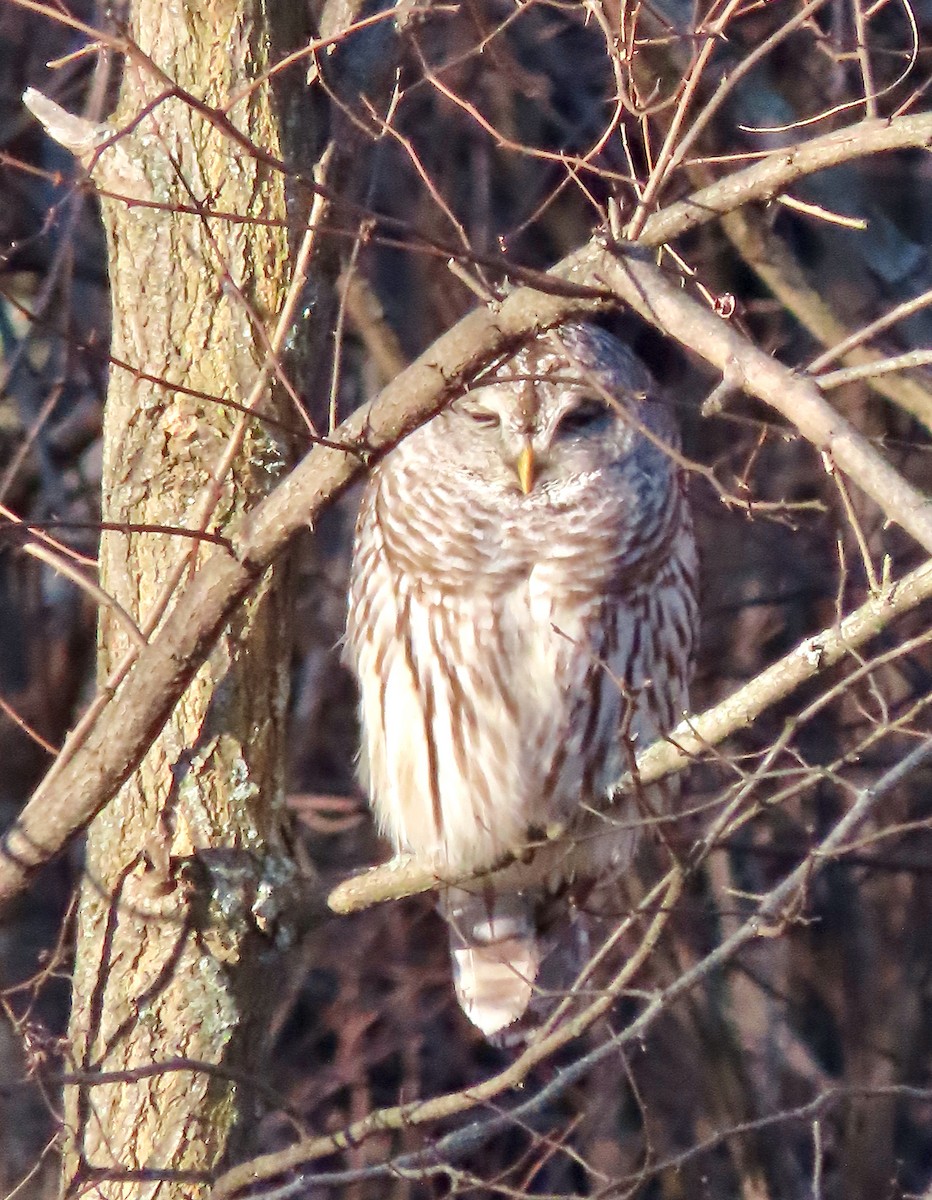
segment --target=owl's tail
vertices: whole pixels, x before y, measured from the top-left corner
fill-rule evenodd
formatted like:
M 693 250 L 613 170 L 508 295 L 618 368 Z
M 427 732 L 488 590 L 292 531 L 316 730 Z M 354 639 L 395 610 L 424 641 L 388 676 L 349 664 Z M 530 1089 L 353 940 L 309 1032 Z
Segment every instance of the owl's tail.
M 452 887 L 441 900 L 441 910 L 448 923 L 455 988 L 459 1002 L 465 1013 L 487 1038 L 494 1039 L 522 1016 L 530 1004 L 541 961 L 541 949 L 536 928 L 534 904 L 528 896 L 517 893 L 470 892 Z

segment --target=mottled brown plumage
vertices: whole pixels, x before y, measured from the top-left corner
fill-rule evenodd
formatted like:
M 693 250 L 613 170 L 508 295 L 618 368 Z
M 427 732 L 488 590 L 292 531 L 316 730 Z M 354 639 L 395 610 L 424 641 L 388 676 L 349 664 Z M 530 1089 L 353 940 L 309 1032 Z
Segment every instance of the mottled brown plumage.
M 477 382 L 473 389 L 400 443 L 373 471 L 362 502 L 356 536 L 345 652 L 361 685 L 362 773 L 380 826 L 396 847 L 449 874 L 490 867 L 549 824 L 600 806 L 635 752 L 672 728 L 685 710 L 696 622 L 694 545 L 681 470 L 670 453 L 678 444 L 675 422 L 644 367 L 615 339 L 593 326 L 569 325 L 539 338 Z M 634 810 L 585 818 L 573 839 L 549 845 L 525 864 L 472 886 L 448 889 L 440 905 L 449 923 L 458 997 L 468 1015 L 488 1035 L 496 1035 L 520 1017 L 532 999 L 560 902 L 628 865 L 637 839 Z M 569 972 L 551 969 L 570 948 L 557 945 L 545 976 L 570 982 Z

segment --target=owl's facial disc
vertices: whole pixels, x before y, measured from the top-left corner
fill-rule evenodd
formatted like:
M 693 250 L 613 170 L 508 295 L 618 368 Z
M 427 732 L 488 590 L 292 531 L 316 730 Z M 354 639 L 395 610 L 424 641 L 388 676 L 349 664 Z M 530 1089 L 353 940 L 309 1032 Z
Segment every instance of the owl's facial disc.
M 600 461 L 614 453 L 613 431 L 620 415 L 610 399 L 581 380 L 570 377 L 520 376 L 474 390 L 453 405 L 453 416 L 468 423 L 464 444 L 469 444 L 489 462 L 497 460 L 503 473 L 499 477 L 505 486 L 528 498 L 541 487 L 553 484 L 567 475 L 591 472 Z
M 514 481 L 515 489 L 528 496 L 536 483 L 537 461 L 532 441 L 535 435 L 530 412 L 516 411 L 513 395 L 503 387 L 479 389 L 455 405 L 455 412 L 467 419 L 472 430 L 482 436 L 482 441 L 503 464 Z

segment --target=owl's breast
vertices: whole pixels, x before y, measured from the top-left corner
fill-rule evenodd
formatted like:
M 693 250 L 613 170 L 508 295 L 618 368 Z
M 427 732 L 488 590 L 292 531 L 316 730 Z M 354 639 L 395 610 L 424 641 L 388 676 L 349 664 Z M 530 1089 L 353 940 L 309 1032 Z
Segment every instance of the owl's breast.
M 542 486 L 525 496 L 510 487 L 472 489 L 461 479 L 455 488 L 449 479 L 418 480 L 419 487 L 401 504 L 395 492 L 396 478 L 379 489 L 374 502 L 387 556 L 396 572 L 421 588 L 450 595 L 504 596 L 526 588 L 537 612 L 550 593 L 553 599 L 613 588 L 630 544 L 630 506 L 594 474 L 556 485 Z

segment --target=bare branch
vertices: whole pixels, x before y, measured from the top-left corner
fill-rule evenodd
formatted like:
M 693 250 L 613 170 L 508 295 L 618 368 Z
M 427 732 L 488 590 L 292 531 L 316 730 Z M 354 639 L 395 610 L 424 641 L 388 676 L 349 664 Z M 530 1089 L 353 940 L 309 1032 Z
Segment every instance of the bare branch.
M 781 195 L 791 183 L 809 174 L 872 154 L 897 149 L 928 147 L 932 142 L 932 114 L 919 114 L 909 117 L 868 120 L 787 148 L 769 155 L 757 163 L 704 188 L 685 200 L 671 205 L 648 220 L 637 242 L 655 245 L 671 240 L 716 217 L 751 202 L 769 201 Z
M 825 363 L 840 357 L 851 367 L 869 366 L 881 360 L 880 352 L 861 346 L 860 342 L 902 317 L 922 307 L 922 297 L 900 306 L 864 330 L 851 335 L 833 308 L 809 282 L 799 262 L 783 239 L 772 231 L 765 212 L 749 207 L 723 214 L 721 227 L 736 249 L 774 295 L 805 329 L 830 349 L 816 359 L 809 369 L 813 374 Z M 927 428 L 932 429 L 932 392 L 912 377 L 870 376 L 868 378 L 874 391 L 918 418 Z
M 736 692 L 702 714 L 685 719 L 671 735 L 670 740 L 655 743 L 638 756 L 635 768 L 641 786 L 686 769 L 695 759 L 749 725 L 768 708 L 782 700 L 807 681 L 853 654 L 898 616 L 915 608 L 932 594 L 932 560 L 913 571 L 882 594 L 873 596 L 838 624 L 808 638 Z M 444 883 L 465 882 L 461 879 L 444 880 L 407 857 L 397 857 L 384 866 L 375 867 L 338 885 L 328 896 L 328 905 L 334 912 L 345 914 L 379 903 L 430 890 Z M 620 781 L 618 793 L 630 786 L 630 780 Z M 515 852 L 524 859 L 530 851 L 522 847 Z M 554 830 L 553 837 L 566 836 L 566 829 Z
M 752 915 L 708 954 L 682 973 L 669 985 L 654 993 L 640 1014 L 628 1026 L 556 1073 L 553 1079 L 513 1109 L 458 1129 L 431 1143 L 427 1150 L 411 1153 L 384 1165 L 387 1174 L 443 1175 L 464 1152 L 473 1152 L 503 1128 L 528 1121 L 588 1074 L 598 1062 L 643 1038 L 661 1015 L 711 973 L 731 960 L 740 950 L 786 920 L 798 896 L 826 864 L 842 853 L 885 796 L 932 758 L 932 738 L 926 738 L 870 786 L 861 791 L 847 812 L 801 863 L 760 899 Z M 488 1085 L 496 1083 L 499 1094 L 511 1085 L 511 1072 L 504 1072 L 480 1086 L 464 1092 L 370 1114 L 354 1126 L 331 1137 L 311 1139 L 233 1169 L 217 1183 L 214 1194 L 220 1200 L 262 1180 L 293 1170 L 388 1128 L 439 1119 L 488 1099 Z M 310 1181 L 305 1177 L 275 1190 L 274 1195 L 283 1197 L 306 1191 Z
M 472 311 L 384 390 L 376 403 L 362 408 L 338 429 L 335 440 L 347 449 L 317 445 L 287 479 L 255 509 L 235 538 L 233 556 L 217 553 L 205 562 L 155 639 L 142 651 L 134 668 L 112 696 L 102 698 L 101 713 L 83 746 L 49 784 L 42 783 L 3 841 L 0 865 L 0 904 L 8 899 L 108 802 L 149 746 L 237 605 L 257 584 L 276 554 L 346 487 L 369 456 L 383 451 L 434 413 L 489 361 L 524 337 L 575 316 L 597 312 L 622 300 L 724 371 L 731 359 L 741 363 L 747 388 L 785 414 L 905 528 L 932 551 L 932 518 L 922 497 L 825 403 L 816 388 L 754 348 L 725 322 L 686 297 L 651 264 L 614 255 L 597 240 L 563 260 L 546 277 L 551 291 L 522 286 L 497 305 Z M 648 221 L 642 240 L 654 245 L 746 202 L 779 194 L 792 180 L 831 164 L 889 149 L 932 143 L 932 115 L 869 122 L 773 155 Z
M 868 379 L 895 372 L 932 365 L 932 351 L 926 349 L 911 351 L 831 372 L 827 372 L 817 377 L 817 382 L 821 390 L 826 391 L 859 380 Z
M 888 518 L 910 533 L 928 552 L 932 554 L 932 507 L 926 497 L 911 485 L 872 448 L 871 443 L 825 401 L 815 384 L 775 361 L 770 355 L 752 345 L 739 331 L 682 292 L 653 264 L 632 254 L 605 259 L 596 275 L 612 288 L 616 295 L 652 324 L 723 372 L 741 370 L 744 390 L 758 397 L 790 421 L 816 448 L 829 454 L 833 462 L 854 480 Z

